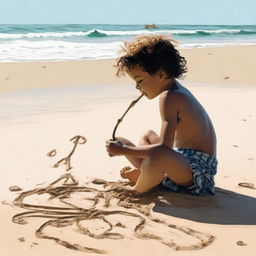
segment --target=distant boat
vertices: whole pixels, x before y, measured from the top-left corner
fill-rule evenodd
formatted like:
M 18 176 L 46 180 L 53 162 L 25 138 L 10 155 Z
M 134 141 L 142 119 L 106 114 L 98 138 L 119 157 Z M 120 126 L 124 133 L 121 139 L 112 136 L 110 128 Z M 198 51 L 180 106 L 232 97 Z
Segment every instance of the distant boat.
M 146 24 L 145 23 L 144 28 L 149 29 L 156 29 L 159 27 L 154 24 Z

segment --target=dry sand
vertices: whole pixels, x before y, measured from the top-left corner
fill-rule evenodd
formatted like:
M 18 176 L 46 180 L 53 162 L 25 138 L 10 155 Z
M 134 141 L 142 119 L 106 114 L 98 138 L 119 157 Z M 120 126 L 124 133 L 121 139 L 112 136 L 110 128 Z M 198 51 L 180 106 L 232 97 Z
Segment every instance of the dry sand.
M 128 163 L 123 157 L 109 158 L 105 151 L 104 142 L 109 139 L 116 121 L 137 94 L 133 88 L 124 85 L 131 82 L 128 78 L 121 80 L 115 79 L 113 70 L 106 76 L 96 74 L 98 70 L 110 71 L 113 60 L 61 63 L 19 63 L 1 64 L 1 92 L 28 88 L 90 84 L 93 80 L 97 84 L 103 84 L 100 91 L 107 99 L 112 97 L 114 87 L 107 84 L 119 84 L 111 101 L 104 100 L 100 103 L 87 102 L 90 107 L 89 111 L 82 108 L 80 112 L 59 111 L 33 115 L 33 110 L 21 109 L 23 100 L 30 101 L 35 105 L 36 97 L 28 91 L 22 93 L 7 93 L 0 96 L 2 111 L 7 111 L 5 118 L 1 120 L 0 133 L 1 148 L 0 153 L 2 159 L 0 222 L 4 234 L 0 238 L 1 254 L 6 255 L 94 255 L 99 254 L 73 250 L 60 245 L 56 241 L 37 238 L 35 232 L 40 226 L 51 218 L 31 218 L 26 225 L 20 225 L 12 222 L 11 217 L 26 210 L 12 205 L 13 200 L 23 191 L 38 188 L 38 192 L 49 192 L 49 184 L 65 173 L 65 167 L 51 168 L 56 162 L 70 153 L 74 144 L 68 140 L 78 134 L 86 137 L 88 141 L 84 144 L 79 144 L 71 159 L 72 175 L 81 183 L 71 188 L 80 187 L 80 192 L 71 193 L 71 198 L 64 198 L 65 204 L 55 198 L 48 201 L 50 194 L 43 194 L 24 199 L 27 204 L 42 204 L 52 207 L 81 207 L 88 209 L 93 203 L 97 194 L 99 201 L 96 208 L 99 219 L 82 220 L 82 227 L 87 227 L 93 233 L 99 235 L 109 228 L 110 222 L 113 226 L 112 235 L 107 232 L 100 240 L 81 233 L 81 226 L 67 222 L 60 227 L 46 226 L 44 232 L 49 236 L 56 237 L 73 245 L 73 249 L 84 247 L 96 248 L 108 252 L 107 255 L 193 255 L 251 255 L 255 254 L 256 208 L 256 189 L 238 186 L 239 183 L 251 183 L 256 186 L 256 156 L 254 147 L 256 143 L 255 135 L 256 123 L 256 95 L 253 59 L 254 46 L 211 49 L 183 50 L 188 58 L 190 73 L 187 80 L 183 82 L 202 103 L 210 115 L 215 126 L 218 139 L 218 154 L 219 166 L 216 178 L 217 191 L 215 196 L 199 197 L 188 195 L 155 191 L 137 199 L 129 195 L 123 190 L 112 190 L 120 183 L 95 184 L 91 182 L 97 178 L 115 182 L 120 179 L 119 170 Z M 141 134 L 149 128 L 159 132 L 160 122 L 157 99 L 150 101 L 143 99 L 130 112 L 118 129 L 117 134 L 136 142 Z M 26 115 L 8 119 L 8 104 L 16 104 Z M 82 100 L 84 91 L 78 92 L 80 98 L 73 95 L 69 101 Z M 112 188 L 111 192 L 99 194 L 91 188 L 106 190 Z M 8 188 L 15 185 L 23 190 L 11 193 Z M 134 232 L 134 228 L 145 218 L 146 223 Z M 46 154 L 53 149 L 57 151 L 56 155 L 50 158 Z M 54 185 L 51 191 L 56 193 L 56 186 L 60 186 L 61 182 Z M 2 80 L 4 85 L 11 84 L 8 89 L 2 89 Z M 215 67 L 214 62 L 219 58 L 222 62 Z M 62 98 L 62 88 L 57 91 Z M 53 208 L 45 214 L 49 217 Z M 109 211 L 120 211 L 112 214 L 108 215 Z M 144 123 L 138 122 L 143 115 Z M 52 221 L 53 226 L 62 224 Z M 204 70 L 203 75 L 199 77 L 200 71 Z M 68 105 L 68 97 L 63 102 Z M 34 212 L 34 207 L 26 206 Z M 240 65 L 233 60 L 240 60 Z M 129 216 L 121 211 L 129 212 Z M 214 68 L 211 72 L 207 67 Z M 128 96 L 124 97 L 124 90 Z

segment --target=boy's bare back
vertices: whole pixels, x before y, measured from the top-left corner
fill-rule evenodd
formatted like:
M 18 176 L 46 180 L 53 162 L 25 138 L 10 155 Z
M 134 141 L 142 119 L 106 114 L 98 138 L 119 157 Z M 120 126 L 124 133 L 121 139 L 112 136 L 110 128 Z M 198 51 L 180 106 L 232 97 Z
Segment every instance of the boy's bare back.
M 160 112 L 163 117 L 163 112 L 170 111 L 174 116 L 175 114 L 177 122 L 176 124 L 175 135 L 173 139 L 173 146 L 177 148 L 187 148 L 199 150 L 206 153 L 210 155 L 216 155 L 216 137 L 214 129 L 211 121 L 208 115 L 202 106 L 189 90 L 184 87 L 176 80 L 176 84 L 172 89 L 168 91 L 164 91 L 160 96 L 159 101 Z

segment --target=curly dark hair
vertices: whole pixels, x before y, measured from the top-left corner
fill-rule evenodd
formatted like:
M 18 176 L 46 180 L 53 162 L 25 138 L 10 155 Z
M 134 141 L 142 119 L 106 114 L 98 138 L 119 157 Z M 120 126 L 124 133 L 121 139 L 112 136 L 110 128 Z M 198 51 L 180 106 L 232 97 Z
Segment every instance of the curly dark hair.
M 125 42 L 121 52 L 125 54 L 118 58 L 115 66 L 117 69 L 116 75 L 119 76 L 125 75 L 127 69 L 131 69 L 138 65 L 144 71 L 152 75 L 156 74 L 159 70 L 165 72 L 168 78 L 181 78 L 187 71 L 185 58 L 181 56 L 174 46 L 177 42 L 173 40 L 169 37 L 162 35 L 156 35 L 152 36 L 139 36 L 135 41 L 129 42 Z

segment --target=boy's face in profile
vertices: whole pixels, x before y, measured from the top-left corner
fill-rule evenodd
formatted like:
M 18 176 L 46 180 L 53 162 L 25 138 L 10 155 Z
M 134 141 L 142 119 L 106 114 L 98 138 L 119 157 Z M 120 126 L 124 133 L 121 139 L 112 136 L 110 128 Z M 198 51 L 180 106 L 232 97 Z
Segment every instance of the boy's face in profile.
M 164 90 L 166 85 L 170 80 L 171 79 L 166 79 L 164 75 L 157 74 L 153 75 L 151 75 L 148 73 L 144 71 L 138 66 L 126 70 L 126 72 L 136 83 L 136 88 L 140 90 L 148 99 L 152 99 L 159 95 Z

